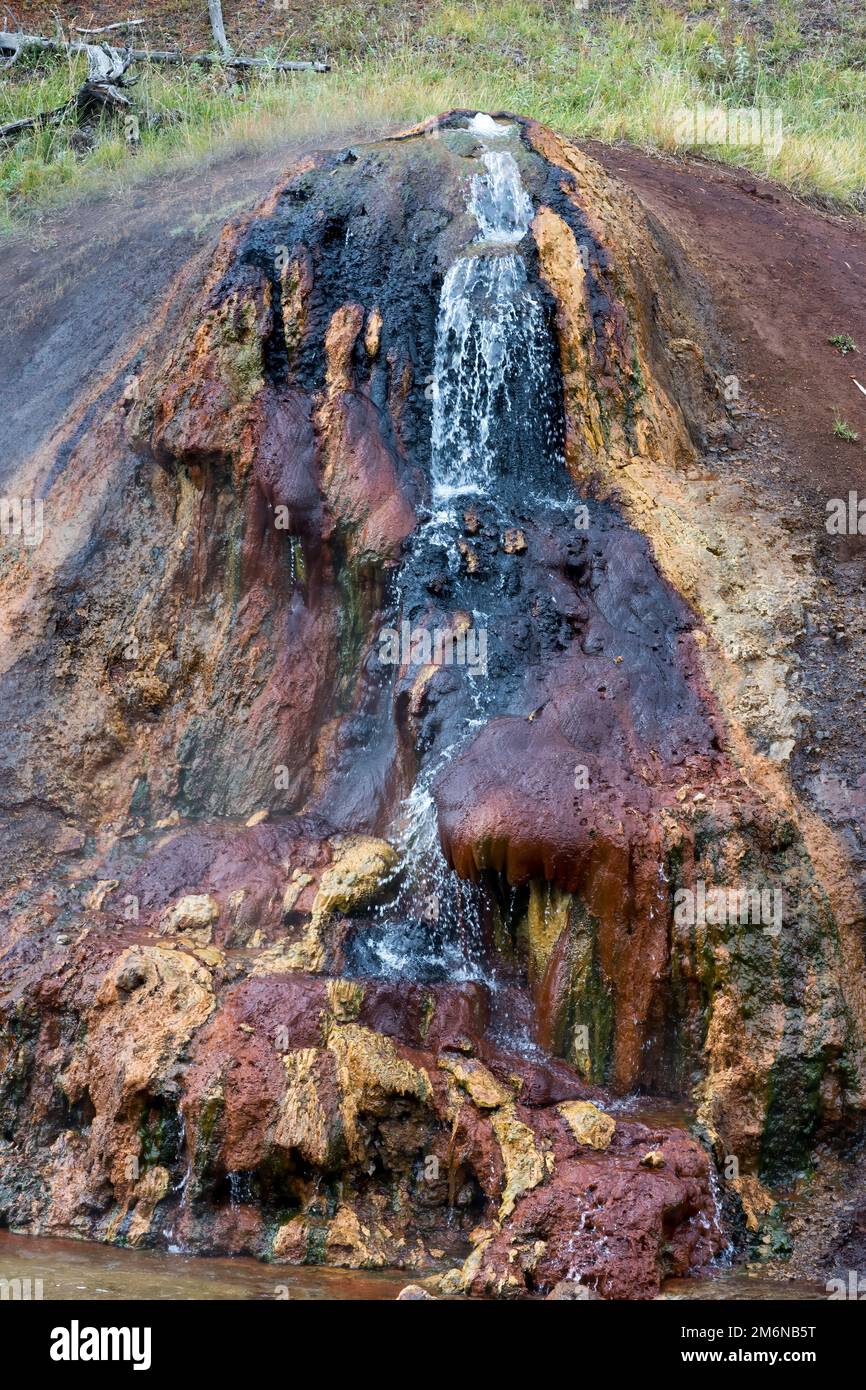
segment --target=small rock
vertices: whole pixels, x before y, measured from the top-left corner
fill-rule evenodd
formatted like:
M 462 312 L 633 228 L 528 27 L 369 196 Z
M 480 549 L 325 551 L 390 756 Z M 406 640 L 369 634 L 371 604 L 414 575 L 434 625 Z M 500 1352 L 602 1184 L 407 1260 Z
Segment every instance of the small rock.
M 101 911 L 104 899 L 119 886 L 119 880 L 113 879 L 109 880 L 99 880 L 95 885 L 83 898 L 83 904 L 88 910 Z
M 573 1280 L 565 1280 L 557 1283 L 547 1296 L 546 1301 L 602 1301 L 600 1295 L 593 1289 L 579 1281 Z
M 119 971 L 115 978 L 115 982 L 118 992 L 130 994 L 146 982 L 146 974 L 140 963 L 135 961 L 128 961 L 126 965 Z
M 657 1150 L 652 1150 L 645 1154 L 640 1161 L 641 1166 L 652 1169 L 660 1169 L 666 1166 L 666 1161 L 661 1151 Z
M 369 315 L 364 335 L 364 346 L 369 360 L 375 359 L 379 351 L 382 325 L 382 315 L 377 307 Z
M 669 339 L 668 346 L 670 350 L 678 354 L 691 354 L 701 361 L 705 360 L 702 350 L 698 344 L 689 338 L 683 337 Z M 715 437 L 726 432 L 726 427 L 723 422 L 712 422 L 708 425 L 707 432 L 708 436 Z
M 479 558 L 475 549 L 464 541 L 458 540 L 458 548 L 469 574 L 476 574 L 479 568 Z
M 371 837 L 351 836 L 335 850 L 335 857 L 330 866 L 322 875 L 312 909 L 312 918 L 315 923 L 323 922 L 338 912 L 348 915 L 372 904 L 388 882 L 388 877 L 397 862 L 397 854 L 387 841 Z
M 568 1124 L 577 1142 L 597 1150 L 604 1150 L 608 1148 L 616 1128 L 616 1123 L 612 1117 L 591 1103 L 582 1101 L 563 1102 L 557 1108 Z
M 523 553 L 527 548 L 527 544 L 523 530 L 516 528 L 510 528 L 505 531 L 503 542 L 505 552 L 510 554 Z
M 770 760 L 779 763 L 788 761 L 795 746 L 795 740 L 791 738 L 775 741 L 770 745 L 769 754 Z
M 284 918 L 292 912 L 305 887 L 313 882 L 313 876 L 308 873 L 297 874 L 297 870 L 284 893 L 281 910 Z
M 479 1061 L 443 1053 L 438 1060 L 438 1067 L 449 1072 L 453 1076 L 456 1083 L 468 1094 L 475 1105 L 482 1109 L 494 1109 L 507 1104 L 513 1099 L 512 1093 L 497 1080 L 493 1074 Z
M 223 967 L 225 964 L 225 958 L 222 952 L 215 947 L 199 945 L 195 947 L 197 958 L 206 965 L 212 967 Z
M 438 1301 L 433 1295 L 419 1285 L 415 1284 L 409 1284 L 401 1290 L 397 1297 L 397 1301 L 418 1301 L 425 1300 Z
M 86 839 L 83 833 L 71 826 L 64 826 L 59 834 L 54 846 L 54 853 L 60 855 L 77 853 L 85 847 Z
M 477 534 L 480 528 L 480 519 L 477 510 L 474 505 L 470 505 L 464 512 L 464 530 L 467 535 L 473 535 Z
M 212 938 L 212 927 L 219 917 L 219 905 L 214 898 L 206 894 L 191 894 L 181 898 L 166 908 L 160 917 L 159 930 L 160 935 L 179 933 L 188 934 L 195 943 L 203 945 L 209 944 Z
M 364 986 L 355 981 L 340 979 L 334 979 L 329 981 L 327 989 L 328 1001 L 331 1012 L 337 1021 L 343 1023 L 354 1021 L 357 1017 L 364 999 L 365 991 Z
M 474 1052 L 475 1046 L 472 1040 L 464 1034 L 449 1034 L 441 1040 L 439 1050 L 442 1052 L 456 1052 L 461 1053 L 467 1056 L 471 1056 Z
M 458 1268 L 454 1268 L 444 1273 L 439 1277 L 437 1282 L 440 1293 L 445 1296 L 457 1294 L 463 1292 L 463 1275 L 462 1270 Z

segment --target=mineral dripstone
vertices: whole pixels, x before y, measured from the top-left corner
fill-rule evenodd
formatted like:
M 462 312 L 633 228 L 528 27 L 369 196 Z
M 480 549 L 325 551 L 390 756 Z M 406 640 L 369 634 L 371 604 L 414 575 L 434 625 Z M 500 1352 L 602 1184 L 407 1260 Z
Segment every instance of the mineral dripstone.
M 773 1209 L 774 1192 L 827 1144 L 843 1155 L 863 1135 L 865 1010 L 862 942 L 844 846 L 800 804 L 778 755 L 799 715 L 787 678 L 799 608 L 813 580 L 779 537 L 768 577 L 758 518 L 721 482 L 696 507 L 687 472 L 728 429 L 719 345 L 705 293 L 670 234 L 590 158 L 532 121 L 503 115 L 503 143 L 524 194 L 508 247 L 485 247 L 471 192 L 513 168 L 483 155 L 469 112 L 453 112 L 392 139 L 303 159 L 260 206 L 224 231 L 203 284 L 193 282 L 106 405 L 59 449 L 44 480 L 46 540 L 8 560 L 0 579 L 7 648 L 2 671 L 4 806 L 12 852 L 0 919 L 0 1217 L 20 1229 L 300 1261 L 448 1269 L 442 1288 L 478 1294 L 544 1294 L 570 1280 L 608 1297 L 653 1297 L 664 1275 L 702 1268 L 726 1245 L 714 1168 L 735 1155 L 725 1206 L 756 1230 Z M 506 362 L 495 382 L 476 495 L 449 500 L 436 469 L 435 390 L 474 390 L 437 352 L 476 352 L 468 304 L 498 344 L 532 320 L 525 364 Z M 475 971 L 458 980 L 356 970 L 408 903 L 404 932 L 461 935 L 468 901 L 482 938 Z M 778 889 L 786 905 L 779 933 L 753 921 L 676 923 L 675 895 L 697 883 Z M 381 632 L 405 623 L 438 634 L 485 627 L 486 669 L 382 656 Z M 414 788 L 424 790 L 446 869 L 433 897 L 409 894 L 399 825 Z M 639 1089 L 695 1099 L 700 1130 L 648 1126 L 610 1112 L 615 1100 Z M 456 263 L 487 258 L 490 265 L 447 279 Z

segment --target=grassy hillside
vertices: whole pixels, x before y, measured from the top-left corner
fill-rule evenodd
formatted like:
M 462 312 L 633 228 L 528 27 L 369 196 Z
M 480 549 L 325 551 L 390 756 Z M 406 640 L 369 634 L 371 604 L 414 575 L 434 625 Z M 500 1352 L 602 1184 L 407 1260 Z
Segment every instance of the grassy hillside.
M 330 129 L 375 130 L 390 122 L 413 121 L 450 106 L 511 109 L 533 115 L 568 133 L 667 149 L 693 149 L 771 176 L 802 192 L 866 211 L 866 10 L 842 0 L 790 0 L 724 5 L 685 0 L 678 4 L 648 0 L 603 4 L 598 0 L 502 0 L 426 3 L 410 0 L 266 0 L 223 0 L 229 38 L 238 50 L 269 56 L 329 58 L 331 73 L 262 74 L 240 80 L 223 69 L 135 64 L 138 84 L 130 90 L 141 139 L 130 145 L 117 118 L 81 128 L 72 113 L 51 127 L 26 133 L 0 146 L 0 216 L 7 228 L 53 201 L 87 188 L 110 188 L 181 160 L 198 159 L 239 139 L 268 141 Z M 0 123 L 63 105 L 84 79 L 84 58 L 27 52 L 1 77 Z M 204 0 L 186 5 L 157 0 L 133 8 L 148 21 L 135 46 L 179 45 L 188 51 L 211 47 Z M 719 145 L 683 122 L 682 109 L 769 108 L 781 120 L 782 143 L 742 144 L 734 137 Z M 118 17 L 115 6 L 62 6 L 66 30 Z M 53 35 L 52 7 L 30 3 L 16 11 L 21 27 Z

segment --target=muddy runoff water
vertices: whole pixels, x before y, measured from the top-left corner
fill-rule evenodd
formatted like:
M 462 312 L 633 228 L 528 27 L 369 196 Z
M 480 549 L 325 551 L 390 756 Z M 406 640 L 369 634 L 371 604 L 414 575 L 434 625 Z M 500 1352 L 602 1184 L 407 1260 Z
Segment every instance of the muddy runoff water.
M 118 1248 L 85 1241 L 23 1236 L 0 1231 L 0 1301 L 22 1298 L 82 1302 L 120 1300 L 163 1301 L 284 1301 L 393 1301 L 402 1288 L 419 1278 L 417 1273 L 395 1270 L 345 1270 L 308 1266 L 267 1265 L 247 1257 L 207 1257 Z M 774 1301 L 795 1299 L 822 1300 L 828 1296 L 822 1285 L 798 1280 L 769 1279 L 743 1270 L 723 1270 L 715 1278 L 671 1279 L 664 1284 L 661 1299 Z

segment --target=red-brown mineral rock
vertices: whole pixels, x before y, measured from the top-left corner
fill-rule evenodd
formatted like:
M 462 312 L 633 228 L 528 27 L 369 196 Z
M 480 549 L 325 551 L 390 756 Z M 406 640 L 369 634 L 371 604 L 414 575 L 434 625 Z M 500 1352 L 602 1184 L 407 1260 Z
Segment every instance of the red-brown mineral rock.
M 288 171 L 266 203 L 224 231 L 204 284 L 187 281 L 128 383 L 100 398 L 34 480 L 47 514 L 43 544 L 6 557 L 0 580 L 7 873 L 0 910 L 0 1221 L 23 1230 L 297 1261 L 438 1271 L 441 1292 L 517 1296 L 578 1287 L 606 1298 L 653 1298 L 665 1276 L 706 1267 L 744 1223 L 757 1231 L 781 1182 L 863 1130 L 864 1080 L 863 906 L 852 901 L 845 848 L 797 797 L 783 758 L 801 712 L 788 679 L 799 606 L 815 577 L 777 539 L 771 581 L 758 563 L 761 520 L 723 479 L 702 492 L 689 480 L 708 438 L 727 430 L 719 348 L 699 285 L 671 236 L 592 160 L 532 121 L 454 112 L 393 139 L 313 158 Z M 643 1091 L 696 1105 L 695 1128 L 630 1119 L 630 1096 Z M 716 1168 L 733 1154 L 723 1209 Z

